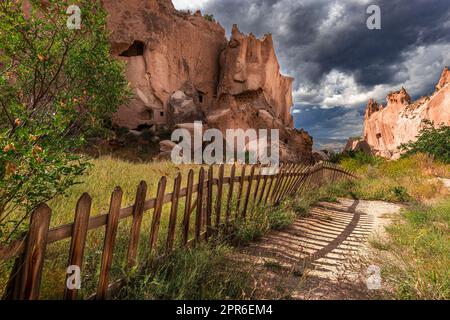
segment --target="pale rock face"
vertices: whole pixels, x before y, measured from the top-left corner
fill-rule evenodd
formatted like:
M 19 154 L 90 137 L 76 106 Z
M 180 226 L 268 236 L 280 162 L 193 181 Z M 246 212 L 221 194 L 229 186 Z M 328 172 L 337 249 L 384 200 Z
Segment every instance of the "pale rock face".
M 344 149 L 344 152 L 352 151 L 357 152 L 363 152 L 367 154 L 372 154 L 372 152 L 371 148 L 368 143 L 364 140 L 358 139 L 349 139 Z
M 329 155 L 328 155 L 323 151 L 317 150 L 313 150 L 313 156 L 316 163 L 318 162 L 325 161 L 329 161 L 330 159 Z
M 394 159 L 399 157 L 400 153 L 398 148 L 401 144 L 416 140 L 418 134 L 423 127 L 423 121 L 428 120 L 432 121 L 437 125 L 445 124 L 450 126 L 450 72 L 447 66 L 443 72 L 435 91 L 430 97 L 423 97 L 413 103 L 405 89 L 390 94 L 387 98 L 387 103 L 386 107 L 380 106 L 374 101 L 370 100 L 366 110 L 364 132 L 364 138 L 370 146 L 375 154 L 384 157 Z
M 193 15 L 175 10 L 170 0 L 103 0 L 103 5 L 109 14 L 108 27 L 112 31 L 111 42 L 113 55 L 127 62 L 127 76 L 134 94 L 133 98 L 127 105 L 121 106 L 113 118 L 114 126 L 137 130 L 159 124 L 170 124 L 174 129 L 178 123 L 185 123 L 195 120 L 203 120 L 207 127 L 220 129 L 224 133 L 229 129 L 280 129 L 282 160 L 301 160 L 307 162 L 311 161 L 312 139 L 306 132 L 294 129 L 290 110 L 292 106 L 292 78 L 280 75 L 280 68 L 275 52 L 271 35 L 267 35 L 261 40 L 252 35 L 243 35 L 235 25 L 229 42 L 226 38 L 224 29 L 217 23 L 209 21 L 198 12 Z
M 182 90 L 178 90 L 170 97 L 169 104 L 169 123 L 173 124 L 190 122 L 199 121 L 203 121 L 203 115 L 201 111 L 195 103 L 193 97 L 188 97 Z

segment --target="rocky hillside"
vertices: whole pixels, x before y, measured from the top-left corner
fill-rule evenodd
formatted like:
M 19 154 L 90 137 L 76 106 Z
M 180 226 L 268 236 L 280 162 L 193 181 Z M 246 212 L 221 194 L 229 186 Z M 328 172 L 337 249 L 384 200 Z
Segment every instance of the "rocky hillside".
M 418 100 L 413 102 L 407 92 L 404 88 L 397 92 L 390 93 L 387 98 L 387 104 L 384 106 L 371 99 L 367 106 L 364 124 L 364 138 L 375 154 L 387 158 L 394 159 L 399 157 L 400 153 L 398 148 L 401 144 L 415 140 L 423 125 L 423 120 L 431 120 L 437 125 L 443 124 L 450 125 L 450 71 L 447 66 L 443 72 L 435 91 L 432 95 L 423 97 Z
M 234 25 L 230 41 L 226 38 L 224 29 L 209 16 L 204 16 L 199 12 L 194 13 L 177 11 L 170 0 L 103 0 L 104 6 L 109 14 L 108 26 L 112 33 L 111 38 L 112 54 L 127 62 L 127 75 L 134 93 L 132 100 L 126 105 L 120 107 L 113 120 L 115 127 L 123 127 L 138 132 L 149 131 L 157 135 L 162 131 L 169 131 L 176 127 L 186 127 L 195 120 L 201 120 L 208 127 L 218 128 L 223 131 L 228 128 L 272 128 L 280 130 L 282 160 L 301 160 L 307 162 L 311 161 L 312 138 L 305 132 L 294 129 L 290 109 L 292 105 L 292 78 L 280 75 L 280 68 L 275 52 L 271 35 L 267 35 L 262 39 L 258 39 L 253 35 L 244 35 Z

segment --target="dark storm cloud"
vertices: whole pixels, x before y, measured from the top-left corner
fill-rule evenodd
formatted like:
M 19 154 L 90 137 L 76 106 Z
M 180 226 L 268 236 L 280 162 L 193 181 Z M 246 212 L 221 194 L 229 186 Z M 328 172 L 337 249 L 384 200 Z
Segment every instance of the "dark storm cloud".
M 298 125 L 322 135 L 328 132 L 329 136 L 337 136 L 339 129 L 334 130 L 333 125 L 337 120 L 343 121 L 340 133 L 353 135 L 360 134 L 362 120 L 361 111 L 369 97 L 383 99 L 389 91 L 397 89 L 404 85 L 414 97 L 430 93 L 438 79 L 443 67 L 450 63 L 450 0 L 444 0 L 312 0 L 208 0 L 201 11 L 213 14 L 225 28 L 229 34 L 232 24 L 237 23 L 241 31 L 261 36 L 265 33 L 272 33 L 283 72 L 295 77 L 294 94 L 297 109 L 315 106 L 328 110 L 310 112 L 318 117 L 296 114 L 296 118 L 306 117 L 307 121 L 296 121 Z M 367 17 L 366 8 L 374 3 L 381 8 L 381 30 L 369 30 L 366 25 Z
M 358 128 L 360 133 L 362 130 L 362 124 L 361 119 L 364 115 L 364 108 L 344 108 L 338 107 L 327 109 L 323 109 L 317 106 L 312 106 L 305 108 L 296 108 L 293 115 L 296 127 L 308 128 L 308 132 L 317 139 L 329 138 L 338 140 L 347 138 L 354 135 L 355 128 Z
M 247 33 L 251 32 L 261 35 L 267 32 L 273 33 L 277 46 L 277 50 L 284 63 L 283 68 L 296 76 L 297 80 L 304 79 L 311 82 L 317 82 L 333 69 L 353 74 L 358 84 L 368 87 L 379 84 L 399 83 L 397 74 L 401 71 L 404 54 L 419 46 L 450 42 L 450 0 L 407 0 L 395 1 L 389 0 L 371 1 L 310 1 L 254 0 L 218 0 L 208 2 L 203 11 L 212 12 L 228 32 L 232 23 L 238 23 L 241 30 Z M 369 30 L 366 26 L 367 15 L 366 10 L 371 3 L 381 7 L 382 23 L 382 30 Z

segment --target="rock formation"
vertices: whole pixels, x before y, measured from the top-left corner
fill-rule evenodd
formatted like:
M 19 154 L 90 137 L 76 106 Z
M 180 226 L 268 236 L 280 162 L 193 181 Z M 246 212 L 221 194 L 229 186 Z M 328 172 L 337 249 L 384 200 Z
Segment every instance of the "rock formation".
M 212 110 L 208 111 L 207 122 L 210 126 L 224 130 L 228 128 L 235 128 L 278 129 L 280 134 L 280 154 L 283 159 L 294 161 L 299 157 L 303 159 L 310 159 L 311 153 L 312 140 L 306 132 L 296 130 L 293 126 L 293 120 L 290 111 L 292 104 L 292 88 L 293 78 L 280 75 L 280 67 L 275 52 L 271 35 L 265 35 L 262 39 L 258 39 L 252 34 L 247 36 L 241 33 L 236 25 L 233 25 L 231 38 L 222 54 L 220 64 L 221 73 L 218 88 L 217 102 Z
M 375 101 L 371 99 L 367 106 L 364 124 L 364 138 L 371 148 L 373 153 L 379 156 L 392 159 L 398 158 L 400 154 L 398 147 L 403 143 L 407 143 L 415 140 L 419 132 L 423 127 L 423 120 L 429 120 L 433 122 L 437 125 L 445 124 L 450 126 L 450 72 L 447 66 L 443 72 L 439 82 L 434 93 L 430 96 L 423 97 L 413 103 L 410 97 L 404 88 L 397 92 L 390 93 L 387 98 L 387 102 L 386 106 L 380 105 Z
M 113 120 L 117 126 L 135 129 L 161 124 L 169 124 L 168 110 L 171 96 L 179 90 L 187 90 L 195 87 L 198 92 L 191 92 L 193 100 L 205 111 L 211 108 L 214 96 L 217 89 L 217 80 L 219 76 L 219 63 L 221 53 L 226 44 L 225 31 L 219 24 L 209 21 L 197 14 L 193 15 L 176 11 L 170 0 L 103 0 L 104 6 L 108 13 L 108 27 L 112 32 L 111 38 L 112 54 L 127 62 L 127 76 L 135 95 L 129 104 L 120 108 Z
M 103 0 L 103 4 L 109 15 L 108 26 L 112 33 L 111 38 L 112 54 L 127 63 L 127 76 L 134 93 L 132 100 L 126 105 L 121 106 L 113 118 L 113 122 L 116 127 L 123 127 L 133 130 L 149 130 L 156 132 L 173 129 L 176 125 L 191 123 L 195 120 L 202 120 L 209 128 L 217 128 L 223 131 L 234 128 L 279 129 L 282 160 L 294 160 L 311 161 L 312 139 L 306 132 L 294 129 L 290 111 L 292 104 L 292 78 L 281 75 L 271 35 L 267 35 L 261 40 L 251 34 L 247 36 L 243 34 L 234 25 L 230 41 L 226 39 L 224 29 L 216 22 L 198 12 L 194 13 L 177 11 L 169 0 Z
M 350 138 L 347 142 L 346 146 L 344 148 L 344 153 L 353 152 L 363 152 L 367 154 L 371 154 L 372 152 L 371 148 L 368 143 L 364 140 L 360 138 Z

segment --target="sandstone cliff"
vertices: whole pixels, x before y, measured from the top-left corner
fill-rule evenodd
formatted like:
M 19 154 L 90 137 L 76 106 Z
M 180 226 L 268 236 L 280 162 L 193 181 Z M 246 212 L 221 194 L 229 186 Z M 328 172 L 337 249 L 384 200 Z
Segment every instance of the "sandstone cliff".
M 298 158 L 309 160 L 311 156 L 312 139 L 306 132 L 294 129 L 292 116 L 290 112 L 292 104 L 292 88 L 293 78 L 280 75 L 280 67 L 275 52 L 271 34 L 265 35 L 262 39 L 258 39 L 252 34 L 246 36 L 239 31 L 238 27 L 234 24 L 231 38 L 221 56 L 221 72 L 218 90 L 217 102 L 212 110 L 207 115 L 207 123 L 212 126 L 223 130 L 230 128 L 278 129 L 280 134 L 281 157 L 285 160 L 294 161 Z
M 112 31 L 111 40 L 113 55 L 127 62 L 127 76 L 134 93 L 132 100 L 126 106 L 121 106 L 113 119 L 115 126 L 136 130 L 150 130 L 157 133 L 161 128 L 169 130 L 180 124 L 191 123 L 195 120 L 201 120 L 209 127 L 218 128 L 223 131 L 229 128 L 272 128 L 280 130 L 282 160 L 311 160 L 312 138 L 305 132 L 294 129 L 290 111 L 292 104 L 292 78 L 280 75 L 280 68 L 275 52 L 271 35 L 267 35 L 262 39 L 258 39 L 253 35 L 244 35 L 234 25 L 231 39 L 227 42 L 224 29 L 216 22 L 203 17 L 201 13 L 179 12 L 173 6 L 170 0 L 103 0 L 104 7 L 109 14 L 108 27 Z
M 196 88 L 194 100 L 205 112 L 212 106 L 213 98 L 216 94 L 219 71 L 219 63 L 221 53 L 226 44 L 224 29 L 218 24 L 207 20 L 198 14 L 193 15 L 176 11 L 170 0 L 103 0 L 104 6 L 108 13 L 108 26 L 112 33 L 111 37 L 112 53 L 127 62 L 127 75 L 134 92 L 135 96 L 129 104 L 121 107 L 115 116 L 114 121 L 116 125 L 132 129 L 159 124 L 169 123 L 168 107 L 170 98 L 177 90 L 185 88 Z M 201 103 L 199 103 L 199 94 L 202 94 Z
M 443 124 L 450 125 L 450 72 L 447 66 L 443 72 L 439 82 L 434 93 L 430 96 L 423 97 L 413 103 L 410 97 L 404 88 L 397 92 L 394 92 L 388 95 L 386 107 L 371 99 L 367 106 L 364 124 L 364 138 L 370 146 L 374 154 L 384 157 L 392 159 L 398 158 L 400 154 L 398 147 L 403 143 L 414 141 L 423 126 L 423 120 L 431 120 L 437 125 Z

